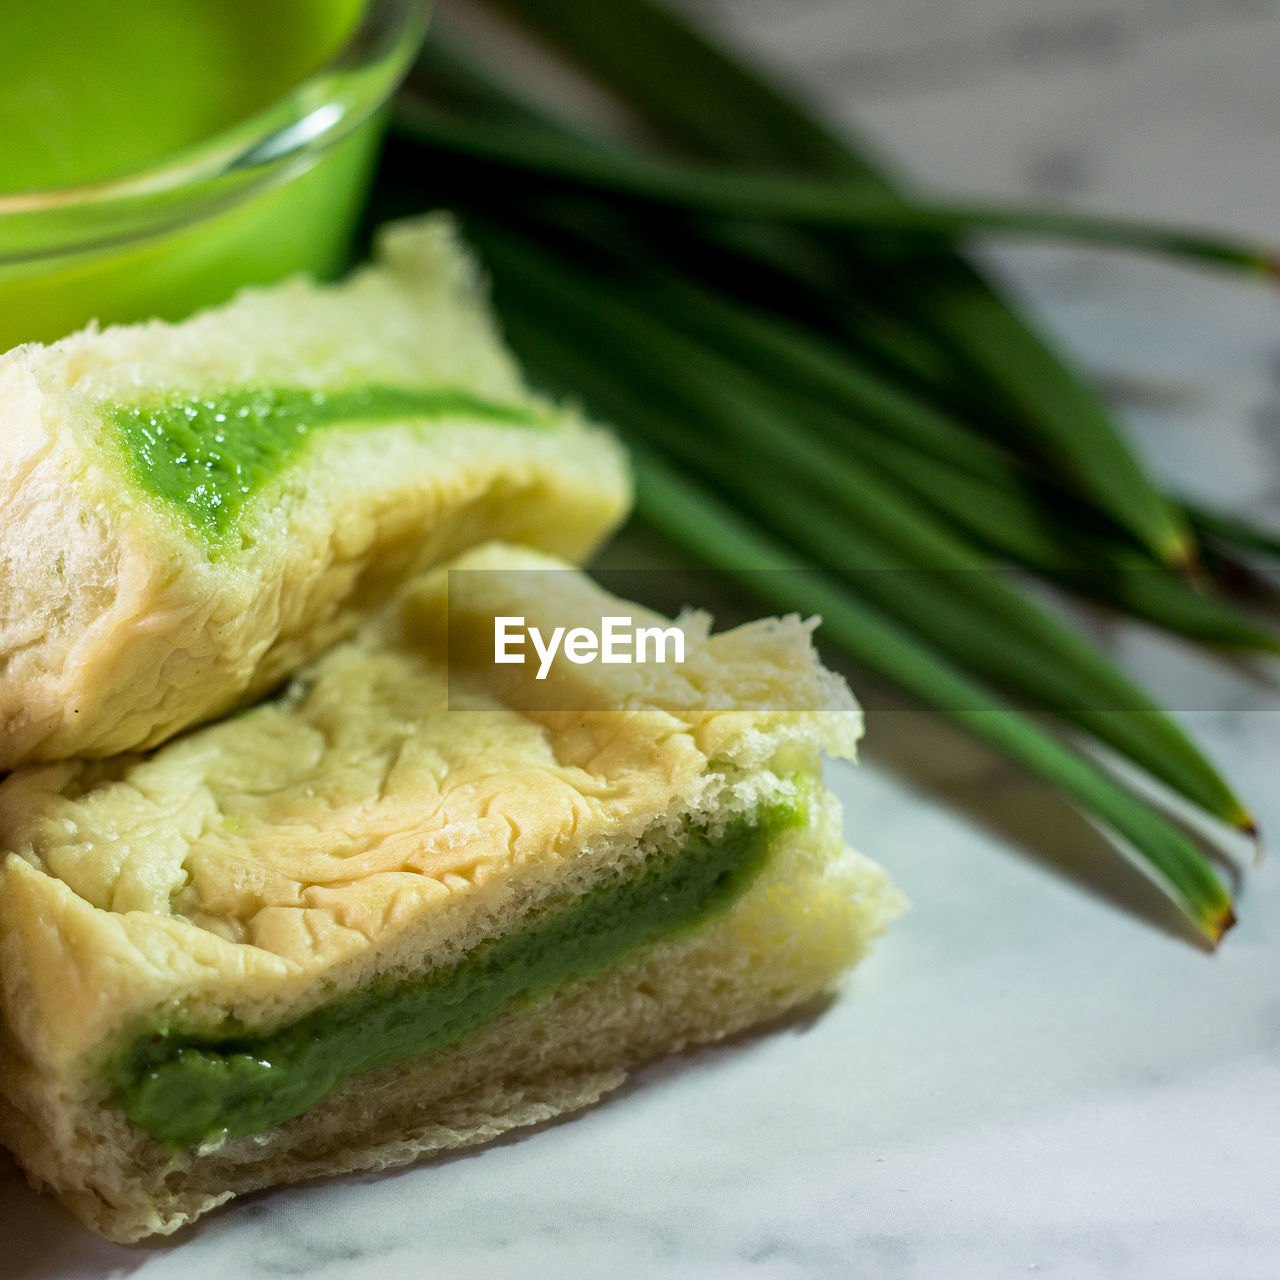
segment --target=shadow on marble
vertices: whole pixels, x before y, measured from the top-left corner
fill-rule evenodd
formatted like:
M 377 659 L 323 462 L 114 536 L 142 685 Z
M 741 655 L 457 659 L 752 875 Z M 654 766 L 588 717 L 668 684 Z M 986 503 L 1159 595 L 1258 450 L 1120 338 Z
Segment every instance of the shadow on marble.
M 914 790 L 946 806 L 997 839 L 1001 847 L 1029 858 L 1092 897 L 1194 947 L 1208 947 L 1156 885 L 1121 853 L 1108 837 L 1046 785 L 925 710 L 904 710 L 900 695 L 889 694 L 890 706 L 877 708 L 878 690 L 862 679 L 859 691 L 875 729 L 863 743 L 863 761 L 889 770 Z M 1212 854 L 1233 880 L 1238 866 L 1224 855 Z
M 46 1280 L 50 1277 L 96 1276 L 127 1277 L 143 1267 L 158 1248 L 154 1245 L 124 1247 L 99 1239 L 71 1215 L 52 1195 L 35 1193 L 7 1152 L 0 1148 L 0 1236 L 4 1241 L 0 1273 L 8 1280 Z

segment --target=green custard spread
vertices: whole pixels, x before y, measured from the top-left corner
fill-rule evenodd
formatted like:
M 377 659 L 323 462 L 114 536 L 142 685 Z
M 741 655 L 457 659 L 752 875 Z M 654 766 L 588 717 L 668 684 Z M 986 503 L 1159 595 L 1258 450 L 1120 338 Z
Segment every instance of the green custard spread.
M 265 107 L 331 60 L 352 31 L 362 7 L 360 0 L 39 0 L 6 0 L 0 7 L 0 193 L 23 192 L 103 179 L 145 167 L 212 136 Z
M 602 972 L 640 946 L 703 922 L 736 899 L 764 865 L 780 832 L 806 821 L 807 802 L 801 798 L 771 805 L 750 818 L 739 819 L 714 839 L 696 828 L 640 875 L 599 886 L 563 904 L 544 909 L 522 930 L 482 943 L 457 964 L 414 981 L 372 988 L 340 998 L 275 1033 L 198 1038 L 171 1027 L 143 1038 L 109 1069 L 110 1085 L 130 1120 L 162 1143 L 179 1150 L 223 1135 L 238 1136 L 264 1131 L 301 1113 L 352 1074 L 404 1061 L 458 1040 L 509 1005 L 536 1000 L 564 981 Z
M 114 430 L 132 479 L 147 493 L 162 500 L 213 546 L 221 543 L 233 529 L 254 494 L 300 457 L 318 430 L 370 426 L 396 421 L 430 422 L 459 417 L 509 425 L 542 426 L 547 421 L 533 408 L 490 401 L 462 390 L 440 387 L 418 389 L 371 385 L 327 392 L 272 388 L 252 389 L 150 405 L 107 408 L 103 415 Z

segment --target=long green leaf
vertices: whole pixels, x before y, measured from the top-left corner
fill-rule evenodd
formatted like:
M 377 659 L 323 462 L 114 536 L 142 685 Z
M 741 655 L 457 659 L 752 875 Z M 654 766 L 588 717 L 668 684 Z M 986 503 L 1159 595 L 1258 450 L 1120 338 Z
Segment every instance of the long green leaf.
M 843 438 L 846 447 L 894 479 L 990 551 L 1052 579 L 1080 595 L 1110 605 L 1171 632 L 1222 648 L 1269 653 L 1280 652 L 1280 636 L 1216 595 L 1194 589 L 1184 577 L 1148 559 L 1127 544 L 1113 542 L 1071 523 L 1044 495 L 1015 485 L 1000 485 L 877 434 L 850 429 Z
M 591 70 L 660 127 L 704 155 L 793 172 L 814 172 L 840 176 L 856 173 L 870 190 L 890 191 L 888 183 L 873 164 L 827 132 L 789 98 L 702 37 L 667 8 L 642 0 L 612 0 L 586 5 L 577 0 L 489 0 L 493 6 L 545 36 Z
M 651 383 L 640 396 L 611 396 L 602 407 L 622 425 L 662 421 L 653 401 L 665 392 L 701 422 L 721 429 L 718 441 L 691 432 L 678 421 L 662 431 L 662 447 L 689 460 L 691 450 L 723 482 L 727 474 L 737 475 L 737 494 L 756 510 L 772 510 L 779 525 L 794 522 L 790 536 L 837 568 L 858 569 L 857 584 L 934 636 L 934 641 L 991 679 L 1097 735 L 1216 816 L 1247 829 L 1251 820 L 1211 766 L 1154 704 L 1084 642 L 1001 582 L 990 564 L 927 517 L 899 490 L 802 433 L 729 365 L 578 283 L 563 263 L 550 268 L 493 235 L 480 239 L 497 274 L 500 304 L 504 285 L 537 311 L 542 323 L 561 308 L 577 309 L 575 338 L 584 345 L 603 344 L 605 356 L 622 369 L 639 367 Z M 574 363 L 575 383 L 601 390 L 602 382 L 563 344 L 556 353 L 560 368 Z M 512 326 L 513 310 L 507 306 L 509 333 L 524 356 L 541 340 L 537 323 Z M 839 520 L 823 520 L 809 497 L 817 490 L 839 503 Z
M 1202 756 L 1156 707 L 1085 648 L 1044 632 L 1021 599 L 1013 609 L 1001 584 L 980 570 L 939 572 L 922 569 L 897 543 L 848 518 L 846 507 L 834 514 L 808 487 L 775 468 L 744 461 L 726 471 L 715 459 L 720 447 L 707 445 L 684 419 L 665 418 L 648 388 L 621 389 L 615 376 L 595 374 L 561 347 L 544 363 L 535 354 L 549 344 L 535 321 L 516 322 L 510 331 L 517 350 L 536 367 L 573 369 L 573 384 L 591 395 L 592 403 L 644 440 L 700 471 L 731 498 L 847 582 L 857 596 L 870 599 L 983 679 L 1096 736 L 1208 811 L 1248 832 L 1253 821 Z
M 822 419 L 838 429 L 841 444 L 892 478 L 988 549 L 1052 578 L 1087 597 L 1107 603 L 1178 634 L 1223 647 L 1275 652 L 1280 646 L 1277 634 L 1215 596 L 1196 590 L 1131 547 L 1073 522 L 1015 459 L 950 416 L 900 388 L 835 345 L 793 323 L 752 308 L 732 304 L 715 293 L 672 275 L 645 255 L 646 270 L 625 277 L 627 295 L 655 310 L 668 324 L 688 330 L 741 365 L 767 375 L 790 394 L 824 403 L 841 416 Z M 1280 555 L 1280 540 L 1197 509 L 1190 516 L 1206 534 L 1251 539 L 1250 545 Z
M 851 658 L 864 663 L 1059 789 L 1122 837 L 1138 860 L 1206 938 L 1215 943 L 1234 920 L 1231 901 L 1200 850 L 1184 835 L 1087 762 L 954 669 L 938 653 L 818 572 L 797 573 L 797 557 L 729 506 L 646 451 L 635 452 L 640 511 L 659 530 L 706 562 L 735 577 L 772 607 L 822 615 L 822 635 Z
M 903 198 L 866 157 L 839 143 L 784 96 L 722 54 L 677 17 L 649 0 L 609 0 L 605 22 L 599 6 L 583 6 L 579 0 L 501 0 L 500 7 L 534 28 L 599 77 L 640 112 L 707 157 L 845 177 L 885 196 Z M 1179 513 L 1159 495 L 1093 395 L 959 256 L 943 252 L 917 256 L 909 243 L 885 239 L 877 254 L 861 255 L 888 271 L 899 287 L 912 277 L 905 301 L 914 315 L 952 345 L 1015 411 L 1038 442 L 1119 523 L 1167 563 L 1182 565 L 1193 559 L 1193 541 Z M 851 256 L 861 253 L 855 242 L 847 243 Z
M 1192 524 L 1206 535 L 1236 546 L 1280 561 L 1280 532 L 1264 529 L 1238 517 L 1211 510 L 1203 506 L 1189 503 L 1184 505 Z
M 840 354 L 859 349 L 888 369 L 933 391 L 961 372 L 933 337 L 873 301 L 868 293 L 851 296 L 834 285 L 830 255 L 824 248 L 767 228 L 735 223 L 709 227 L 665 225 L 660 240 L 675 269 L 702 280 L 723 296 L 732 311 L 744 286 L 750 286 L 750 303 L 760 305 L 762 286 L 772 315 L 794 317 L 793 324 L 811 333 L 819 315 L 841 339 Z M 540 135 L 562 145 L 566 141 L 593 155 L 609 149 L 531 102 L 493 70 L 437 33 L 424 49 L 402 102 L 405 120 L 425 109 L 425 104 L 443 101 L 451 111 L 518 128 L 523 136 Z M 440 155 L 417 140 L 411 123 L 405 132 L 394 134 L 388 151 L 396 160 L 384 172 L 380 188 L 404 183 L 420 192 L 424 165 L 433 184 L 446 183 L 453 203 L 478 198 L 480 207 L 529 210 L 526 188 L 515 189 L 499 174 L 477 185 L 474 170 L 465 182 L 459 174 L 440 174 Z M 555 204 L 551 219 L 583 233 L 582 205 Z M 644 237 L 633 246 L 637 254 L 650 257 L 659 252 L 653 219 L 644 220 Z M 618 210 L 596 203 L 587 209 L 589 223 L 607 219 L 614 234 L 623 220 Z M 387 217 L 404 211 L 393 202 Z M 724 60 L 711 50 L 712 62 Z
M 646 269 L 627 273 L 619 287 L 674 328 L 684 328 L 740 365 L 765 375 L 795 399 L 812 400 L 835 411 L 822 416 L 840 442 L 991 551 L 1052 578 L 1084 596 L 1107 603 L 1178 634 L 1223 647 L 1275 652 L 1280 644 L 1276 634 L 1218 598 L 1192 589 L 1184 578 L 1154 563 L 1129 545 L 1090 530 L 1073 508 L 1071 520 L 1047 490 L 1031 488 L 1034 478 L 1013 457 L 919 397 L 907 393 L 836 345 L 788 320 L 728 300 L 664 270 L 640 245 L 626 242 L 606 260 L 611 270 L 640 259 Z M 603 247 L 597 235 L 577 255 Z
M 669 163 L 637 155 L 585 146 L 572 138 L 521 125 L 488 124 L 440 110 L 419 99 L 405 98 L 397 105 L 396 127 L 425 145 L 510 171 L 514 175 L 566 182 L 608 195 L 652 202 L 691 212 L 787 223 L 830 230 L 921 239 L 928 248 L 948 247 L 954 237 L 979 232 L 1080 241 L 1093 245 L 1142 250 L 1255 273 L 1271 278 L 1277 270 L 1275 253 L 1260 247 L 1204 232 L 1128 219 L 1012 205 L 918 202 L 906 206 L 898 199 L 851 182 L 719 170 Z

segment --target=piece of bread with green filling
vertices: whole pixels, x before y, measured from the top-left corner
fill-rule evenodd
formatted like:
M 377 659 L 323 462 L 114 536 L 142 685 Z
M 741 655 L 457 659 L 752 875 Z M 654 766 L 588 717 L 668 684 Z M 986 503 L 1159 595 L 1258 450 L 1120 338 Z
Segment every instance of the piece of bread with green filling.
M 663 629 L 670 623 L 607 594 L 577 571 L 536 552 L 491 543 L 427 574 L 352 637 L 305 667 L 279 697 L 143 754 L 27 767 L 0 784 L 0 1094 L 0 1133 L 36 1186 L 54 1191 L 87 1225 L 121 1242 L 173 1230 L 241 1192 L 316 1175 L 392 1166 L 478 1142 L 595 1102 L 641 1062 L 771 1021 L 831 991 L 900 905 L 880 868 L 845 846 L 837 804 L 820 782 L 821 754 L 852 757 L 862 717 L 844 682 L 819 665 L 808 624 L 792 616 L 711 634 L 704 617 L 681 617 L 684 660 L 622 666 L 557 660 L 541 682 L 538 663 L 486 664 L 472 645 L 503 615 L 544 633 L 613 616 Z M 451 646 L 472 660 L 445 665 Z
M 611 436 L 528 391 L 497 335 L 474 269 L 446 217 L 432 216 L 385 230 L 373 262 L 336 286 L 296 281 L 245 293 L 176 326 L 158 322 L 79 333 L 49 346 L 24 345 L 0 357 L 0 772 L 24 762 L 142 749 L 268 692 L 300 664 L 348 634 L 359 617 L 410 575 L 491 537 L 525 543 L 577 562 L 626 514 L 631 496 L 624 458 Z

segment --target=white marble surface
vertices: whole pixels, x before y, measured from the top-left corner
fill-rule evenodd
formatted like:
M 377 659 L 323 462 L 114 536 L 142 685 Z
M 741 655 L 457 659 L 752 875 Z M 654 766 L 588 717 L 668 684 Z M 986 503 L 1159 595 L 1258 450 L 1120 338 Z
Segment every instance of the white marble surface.
M 1280 879 L 1274 860 L 1244 874 L 1238 927 L 1215 956 L 1190 943 L 1152 893 L 1066 807 L 919 715 L 873 711 L 867 766 L 832 771 L 854 840 L 890 867 L 916 904 L 851 981 L 846 996 L 813 1023 L 653 1068 L 591 1113 L 488 1149 L 391 1176 L 350 1179 L 260 1195 L 216 1215 L 174 1243 L 124 1250 L 97 1241 L 8 1169 L 0 1173 L 0 1274 L 13 1280 L 125 1277 L 192 1280 L 313 1275 L 341 1280 L 430 1276 L 947 1277 L 1050 1276 L 1268 1280 L 1280 1273 Z M 1184 217 L 1274 236 L 1280 149 L 1280 15 L 1272 3 L 1215 0 L 699 0 L 698 9 L 793 74 L 838 115 L 859 122 L 905 170 L 940 190 L 1075 200 L 1106 209 Z M 1184 486 L 1280 521 L 1280 308 L 1263 290 L 1107 256 L 1023 249 L 999 253 L 999 265 L 1094 372 L 1119 389 L 1121 406 L 1157 465 Z M 1280 830 L 1280 717 L 1243 678 L 1127 629 L 1107 640 L 1140 674 L 1156 675 L 1272 831 Z

